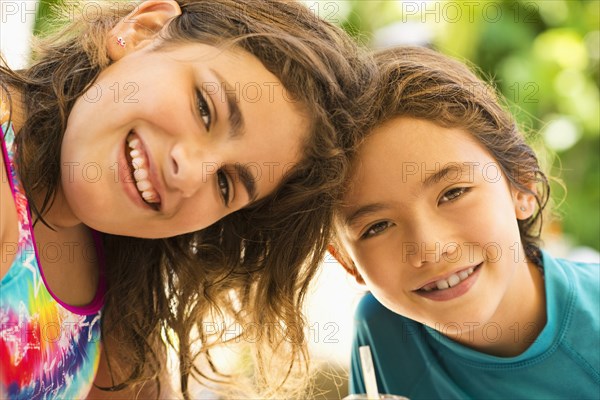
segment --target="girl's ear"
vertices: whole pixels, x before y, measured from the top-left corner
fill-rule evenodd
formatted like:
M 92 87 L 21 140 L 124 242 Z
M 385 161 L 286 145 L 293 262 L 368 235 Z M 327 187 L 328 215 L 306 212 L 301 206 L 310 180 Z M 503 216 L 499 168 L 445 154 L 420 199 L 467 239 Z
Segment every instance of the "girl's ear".
M 535 183 L 531 183 L 526 186 L 532 192 L 524 192 L 519 190 L 515 188 L 512 191 L 512 195 L 513 201 L 515 208 L 515 212 L 518 220 L 524 220 L 530 218 L 534 214 L 537 204 L 535 195 L 537 191 Z
M 346 253 L 343 249 L 339 248 L 333 244 L 329 244 L 327 250 L 349 274 L 352 275 L 359 284 L 364 285 L 365 281 L 364 280 L 356 268 L 354 263 Z
M 109 32 L 107 38 L 107 51 L 109 56 L 112 61 L 116 61 L 133 51 L 137 50 L 144 47 L 152 41 L 156 36 L 167 24 L 171 19 L 181 14 L 181 9 L 177 2 L 170 0 L 147 0 L 136 6 L 134 10 L 116 24 Z

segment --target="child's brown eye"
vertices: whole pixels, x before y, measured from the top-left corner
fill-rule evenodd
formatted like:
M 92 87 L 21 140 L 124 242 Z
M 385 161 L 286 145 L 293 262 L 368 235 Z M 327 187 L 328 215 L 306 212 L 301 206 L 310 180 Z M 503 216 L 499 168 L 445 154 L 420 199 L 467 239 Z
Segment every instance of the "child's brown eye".
M 461 196 L 468 191 L 468 188 L 458 187 L 460 188 L 455 188 L 451 189 L 444 193 L 444 194 L 440 199 L 440 203 L 442 203 L 452 201 L 456 199 Z
M 211 123 L 211 119 L 210 109 L 206 100 L 202 93 L 198 90 L 196 91 L 197 103 L 197 107 L 199 114 L 201 118 L 204 123 L 206 129 L 209 130 Z
M 375 224 L 370 227 L 369 228 L 361 237 L 361 239 L 367 239 L 376 235 L 379 234 L 385 230 L 390 226 L 390 222 L 388 221 L 383 221 Z
M 228 180 L 226 174 L 221 170 L 220 169 L 217 173 L 217 177 L 219 190 L 226 206 L 228 206 L 230 199 L 230 189 Z

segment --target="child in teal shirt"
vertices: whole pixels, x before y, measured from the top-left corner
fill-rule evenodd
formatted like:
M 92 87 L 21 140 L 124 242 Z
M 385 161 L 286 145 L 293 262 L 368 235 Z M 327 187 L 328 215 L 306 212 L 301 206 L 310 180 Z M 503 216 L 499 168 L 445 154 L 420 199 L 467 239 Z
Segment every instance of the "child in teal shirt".
M 461 63 L 423 48 L 396 48 L 375 55 L 381 72 L 373 97 L 374 128 L 358 150 L 353 174 L 336 219 L 337 235 L 330 250 L 351 275 L 371 290 L 358 305 L 351 369 L 351 393 L 366 393 L 357 347 L 370 345 L 380 392 L 407 396 L 412 399 L 441 398 L 445 399 L 492 398 L 505 399 L 600 398 L 600 277 L 598 264 L 585 264 L 556 259 L 538 247 L 543 213 L 550 189 L 532 149 L 526 144 L 512 117 L 502 109 L 494 92 Z

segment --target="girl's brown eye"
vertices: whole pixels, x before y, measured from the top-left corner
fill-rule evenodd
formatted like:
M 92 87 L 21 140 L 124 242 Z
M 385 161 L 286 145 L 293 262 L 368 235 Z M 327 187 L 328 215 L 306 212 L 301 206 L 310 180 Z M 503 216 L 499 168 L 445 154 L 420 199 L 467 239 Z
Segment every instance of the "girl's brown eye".
M 222 171 L 224 170 L 219 170 L 217 173 L 217 181 L 219 189 L 225 205 L 228 206 L 230 201 L 230 189 L 229 182 L 227 178 L 227 175 Z
M 443 203 L 452 201 L 460 197 L 468 191 L 468 188 L 458 187 L 460 188 L 455 188 L 451 189 L 444 193 L 444 194 L 440 199 L 440 203 Z
M 367 239 L 376 235 L 382 232 L 390 226 L 390 222 L 386 221 L 382 221 L 375 224 L 369 227 L 369 228 L 361 237 L 361 239 Z
M 196 92 L 197 103 L 197 107 L 200 116 L 204 123 L 205 127 L 208 131 L 210 127 L 212 118 L 210 113 L 210 109 L 206 100 L 204 96 L 199 89 Z

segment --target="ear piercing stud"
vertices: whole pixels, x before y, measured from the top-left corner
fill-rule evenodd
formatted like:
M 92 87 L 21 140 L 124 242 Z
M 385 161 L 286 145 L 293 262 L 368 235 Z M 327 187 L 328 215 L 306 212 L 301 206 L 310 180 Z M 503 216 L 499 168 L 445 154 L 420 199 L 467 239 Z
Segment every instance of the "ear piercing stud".
M 120 46 L 124 48 L 126 44 L 124 39 L 120 36 L 118 37 L 117 38 L 117 42 Z
M 528 209 L 524 206 L 520 206 L 520 210 L 523 212 L 524 212 Z

